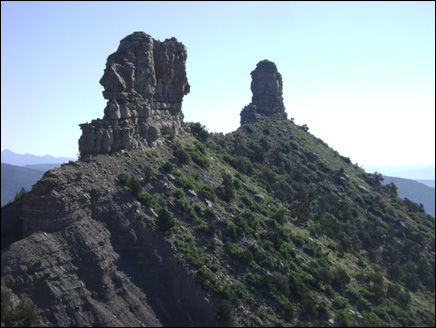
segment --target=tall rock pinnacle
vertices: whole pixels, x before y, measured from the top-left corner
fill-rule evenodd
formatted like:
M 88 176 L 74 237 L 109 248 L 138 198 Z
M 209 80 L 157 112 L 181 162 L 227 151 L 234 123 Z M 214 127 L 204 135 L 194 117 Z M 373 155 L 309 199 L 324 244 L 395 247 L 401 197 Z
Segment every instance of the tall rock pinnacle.
M 251 103 L 244 108 L 241 112 L 241 125 L 248 123 L 253 123 L 263 118 L 282 119 L 287 119 L 287 116 L 283 102 L 282 91 L 282 76 L 277 70 L 275 63 L 267 60 L 263 60 L 258 63 L 255 70 L 251 72 L 252 79 L 251 90 L 253 94 Z
M 120 41 L 117 51 L 108 57 L 104 74 L 99 83 L 104 87 L 103 96 L 108 100 L 103 119 L 94 120 L 90 123 L 80 124 L 82 135 L 79 140 L 79 150 L 82 158 L 101 153 L 109 153 L 122 149 L 130 149 L 137 148 L 143 145 L 151 146 L 163 134 L 173 131 L 177 133 L 180 129 L 184 115 L 181 110 L 183 96 L 189 93 L 190 89 L 186 75 L 186 64 L 187 54 L 186 47 L 174 38 L 168 39 L 162 42 L 155 40 L 149 35 L 143 32 L 135 32 Z

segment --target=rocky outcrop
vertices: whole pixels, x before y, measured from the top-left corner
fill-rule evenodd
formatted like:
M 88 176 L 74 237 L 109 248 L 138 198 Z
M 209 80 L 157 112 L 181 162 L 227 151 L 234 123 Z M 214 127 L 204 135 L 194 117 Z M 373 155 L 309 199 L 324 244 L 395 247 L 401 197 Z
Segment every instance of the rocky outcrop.
M 117 51 L 108 57 L 104 74 L 99 83 L 104 87 L 103 96 L 108 100 L 103 119 L 96 119 L 90 123 L 80 124 L 82 135 L 79 140 L 79 151 L 82 159 L 100 153 L 109 153 L 122 149 L 128 150 L 144 146 L 152 146 L 161 135 L 172 132 L 176 133 L 180 130 L 184 114 L 181 111 L 183 96 L 189 93 L 190 89 L 186 75 L 186 64 L 187 54 L 186 47 L 174 38 L 168 39 L 162 42 L 154 39 L 149 35 L 143 32 L 136 32 L 121 40 Z
M 283 102 L 282 91 L 282 76 L 277 70 L 275 63 L 267 60 L 263 60 L 258 63 L 255 70 L 251 72 L 252 79 L 251 90 L 253 94 L 251 103 L 244 108 L 241 112 L 241 125 L 248 123 L 253 123 L 265 118 L 279 119 L 282 120 L 287 119 Z
M 11 203 L 2 208 L 2 240 L 1 285 L 24 300 L 37 312 L 43 325 L 56 327 L 77 326 L 140 327 L 149 326 L 216 326 L 214 307 L 196 282 L 191 273 L 177 258 L 171 245 L 147 223 L 156 218 L 144 212 L 133 202 L 132 193 L 121 185 L 117 177 L 117 168 L 125 164 L 127 156 L 97 155 L 99 163 L 78 161 L 50 171 L 18 202 Z M 137 168 L 144 159 L 138 156 L 133 160 Z

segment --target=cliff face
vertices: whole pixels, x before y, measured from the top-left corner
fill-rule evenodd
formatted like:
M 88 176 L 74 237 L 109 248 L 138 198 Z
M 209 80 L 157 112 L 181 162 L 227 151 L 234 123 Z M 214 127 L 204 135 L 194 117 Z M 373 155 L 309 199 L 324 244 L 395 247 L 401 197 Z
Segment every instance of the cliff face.
M 282 91 L 283 87 L 281 74 L 278 71 L 276 66 L 272 61 L 264 60 L 258 63 L 255 70 L 251 72 L 252 79 L 251 90 L 253 94 L 251 103 L 244 108 L 241 113 L 241 125 L 248 123 L 254 123 L 264 118 L 284 120 L 287 119 L 283 102 Z
M 215 312 L 199 286 L 195 284 L 187 269 L 174 256 L 174 249 L 144 221 L 143 217 L 152 218 L 135 205 L 133 195 L 117 181 L 117 170 L 125 161 L 125 157 L 100 157 L 99 162 L 76 162 L 48 172 L 20 202 L 11 204 L 2 209 L 2 233 L 6 231 L 11 238 L 2 240 L 2 250 L 8 249 L 2 256 L 2 285 L 32 304 L 45 325 L 64 326 L 147 326 L 175 325 L 192 326 L 215 325 Z M 140 167 L 140 158 L 130 161 L 134 167 Z M 18 220 L 22 222 L 20 227 L 11 225 Z
M 109 153 L 122 149 L 128 150 L 137 148 L 141 146 L 152 146 L 161 135 L 172 132 L 176 133 L 180 130 L 183 117 L 181 109 L 183 96 L 189 93 L 190 87 L 187 80 L 185 63 L 187 58 L 186 47 L 174 38 L 161 42 L 142 32 L 135 32 L 122 40 L 117 51 L 108 57 L 104 74 L 99 83 L 104 87 L 103 96 L 108 100 L 103 119 L 94 120 L 90 123 L 81 124 L 82 135 L 79 141 L 79 150 L 82 158 L 101 153 Z

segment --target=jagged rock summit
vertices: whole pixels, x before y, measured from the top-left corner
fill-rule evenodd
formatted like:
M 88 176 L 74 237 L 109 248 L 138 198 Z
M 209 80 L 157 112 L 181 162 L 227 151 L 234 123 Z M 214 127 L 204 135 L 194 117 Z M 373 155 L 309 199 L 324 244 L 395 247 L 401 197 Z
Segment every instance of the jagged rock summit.
M 287 116 L 283 102 L 282 91 L 283 86 L 282 81 L 282 76 L 278 71 L 275 63 L 265 59 L 257 64 L 256 69 L 251 72 L 252 79 L 251 90 L 253 94 L 251 103 L 244 108 L 241 112 L 241 125 L 248 123 L 253 123 L 265 118 L 270 118 L 283 120 L 288 118 Z
M 103 96 L 108 100 L 103 119 L 92 120 L 91 123 L 80 124 L 82 135 L 79 140 L 79 150 L 81 159 L 101 153 L 109 153 L 122 149 L 128 150 L 144 146 L 152 146 L 160 136 L 171 131 L 176 133 L 180 130 L 183 118 L 183 114 L 181 110 L 183 96 L 189 93 L 190 89 L 186 74 L 186 67 L 187 51 L 185 46 L 174 38 L 168 39 L 162 42 L 154 39 L 149 35 L 143 32 L 135 32 L 121 40 L 117 51 L 108 57 L 104 74 L 99 83 L 104 87 Z

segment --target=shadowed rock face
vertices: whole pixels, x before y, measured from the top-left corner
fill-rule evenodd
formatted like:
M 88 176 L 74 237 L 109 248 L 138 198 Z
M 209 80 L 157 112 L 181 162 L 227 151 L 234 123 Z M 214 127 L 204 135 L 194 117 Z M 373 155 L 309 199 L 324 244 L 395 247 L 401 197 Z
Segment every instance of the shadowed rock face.
M 117 51 L 108 57 L 104 74 L 99 83 L 104 87 L 103 96 L 108 100 L 103 119 L 94 120 L 90 123 L 80 124 L 82 135 L 79 140 L 79 150 L 82 158 L 101 153 L 109 153 L 122 149 L 128 150 L 144 146 L 152 146 L 161 135 L 172 131 L 176 133 L 180 130 L 183 118 L 183 114 L 181 110 L 183 96 L 189 93 L 190 87 L 187 80 L 185 63 L 187 58 L 186 47 L 174 38 L 168 39 L 162 42 L 155 40 L 144 32 L 136 32 L 121 40 Z
M 251 72 L 252 79 L 251 90 L 253 94 L 251 103 L 244 108 L 241 113 L 241 125 L 248 123 L 253 123 L 264 118 L 283 119 L 287 119 L 283 102 L 282 91 L 282 76 L 277 70 L 276 66 L 272 61 L 264 60 L 258 63 L 255 70 Z
M 78 161 L 47 172 L 20 201 L 9 204 L 1 209 L 2 254 L 1 265 L 1 286 L 25 299 L 37 312 L 43 326 L 64 327 L 68 326 L 83 327 L 105 326 L 110 327 L 189 326 L 216 326 L 215 309 L 186 266 L 181 263 L 175 255 L 171 245 L 144 220 L 138 217 L 138 208 L 133 204 L 131 192 L 121 185 L 117 177 L 117 168 L 125 163 L 124 156 L 117 157 L 100 155 L 100 163 L 104 168 L 95 166 L 95 161 Z M 89 175 L 99 177 L 90 184 Z M 135 159 L 136 165 L 143 162 L 143 157 Z

